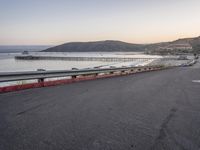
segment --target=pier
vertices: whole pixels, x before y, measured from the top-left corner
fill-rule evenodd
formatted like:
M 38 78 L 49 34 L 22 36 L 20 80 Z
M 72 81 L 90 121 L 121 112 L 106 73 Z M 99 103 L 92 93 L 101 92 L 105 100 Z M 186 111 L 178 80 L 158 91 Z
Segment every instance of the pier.
M 140 61 L 153 60 L 156 58 L 139 58 L 123 57 L 72 57 L 66 56 L 68 57 L 52 56 L 34 56 L 30 55 L 26 56 L 20 55 L 22 56 L 17 56 L 14 58 L 21 60 L 59 60 L 76 61 L 97 61 L 114 62 L 128 62 L 137 60 Z

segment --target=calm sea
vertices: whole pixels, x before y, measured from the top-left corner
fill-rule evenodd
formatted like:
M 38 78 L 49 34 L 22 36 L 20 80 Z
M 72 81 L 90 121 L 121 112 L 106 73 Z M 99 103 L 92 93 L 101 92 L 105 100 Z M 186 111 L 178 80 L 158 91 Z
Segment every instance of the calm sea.
M 36 71 L 37 69 L 54 70 L 68 70 L 74 68 L 82 69 L 85 68 L 91 68 L 99 66 L 106 66 L 119 64 L 121 62 L 112 62 L 92 61 L 76 61 L 56 60 L 16 60 L 14 56 L 19 55 L 24 51 L 29 51 L 30 54 L 36 55 L 61 56 L 85 56 L 83 57 L 91 56 L 89 57 L 95 56 L 93 57 L 105 55 L 107 56 L 109 55 L 110 57 L 115 56 L 115 57 L 119 56 L 118 53 L 47 53 L 37 52 L 40 51 L 52 46 L 0 46 L 0 72 L 5 72 L 26 71 Z M 124 55 L 125 58 L 129 53 L 126 53 L 124 54 L 120 54 L 120 58 Z M 134 62 L 132 63 L 136 64 L 139 62 Z
M 14 52 L 16 53 L 6 53 L 5 51 L 2 53 L 0 53 L 0 72 L 6 72 L 27 71 L 36 71 L 37 69 L 54 70 L 70 70 L 73 68 L 84 69 L 84 68 L 105 67 L 116 66 L 114 67 L 129 66 L 134 66 L 142 63 L 139 61 L 135 61 L 126 63 L 122 62 L 113 62 L 93 61 L 76 61 L 56 60 L 19 60 L 15 59 L 16 54 L 17 55 L 22 55 L 20 51 L 20 53 Z M 125 53 L 121 54 L 117 53 L 49 53 L 33 52 L 29 52 L 29 54 L 34 55 L 39 55 L 46 56 L 44 55 L 53 56 L 80 56 L 84 56 L 84 57 L 88 56 L 93 57 L 93 56 L 98 57 L 104 56 L 115 57 L 130 57 L 130 54 L 130 53 Z M 21 81 L 16 81 L 18 82 L 14 82 L 0 83 L 0 87 L 5 86 L 18 84 L 24 84 L 24 81 L 21 83 Z M 30 82 L 35 82 L 34 80 L 32 81 L 27 81 Z M 131 54 L 132 55 L 136 56 L 135 54 Z
M 117 63 L 111 62 L 93 61 L 74 61 L 56 60 L 17 60 L 13 57 L 21 54 L 19 53 L 0 53 L 0 72 L 6 72 L 25 71 L 36 71 L 37 69 L 54 70 L 70 70 L 73 68 L 83 69 L 84 68 L 91 68 L 99 66 L 103 66 L 115 64 Z

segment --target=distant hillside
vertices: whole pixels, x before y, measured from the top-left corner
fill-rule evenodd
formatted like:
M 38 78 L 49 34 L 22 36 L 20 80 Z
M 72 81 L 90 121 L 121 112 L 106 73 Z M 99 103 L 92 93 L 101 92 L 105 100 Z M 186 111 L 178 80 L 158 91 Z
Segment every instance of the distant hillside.
M 169 54 L 186 53 L 200 53 L 200 37 L 195 37 L 197 38 L 189 38 L 179 39 L 175 41 L 170 42 L 166 42 L 153 44 L 146 45 L 145 50 L 147 53 L 160 54 Z
M 115 52 L 125 52 L 123 51 L 132 52 L 140 52 L 144 50 L 144 45 L 136 44 L 132 44 L 119 41 L 99 41 L 95 42 L 74 42 L 68 43 L 61 45 L 46 49 L 44 52 Z
M 135 44 L 127 43 L 119 41 L 113 41 L 109 40 L 107 41 L 87 42 L 73 42 L 49 48 L 45 50 L 42 51 L 47 52 L 145 52 L 151 54 L 168 54 L 187 53 L 200 53 L 200 37 L 195 37 L 197 38 L 188 38 L 176 40 L 177 41 L 159 43 L 151 44 Z

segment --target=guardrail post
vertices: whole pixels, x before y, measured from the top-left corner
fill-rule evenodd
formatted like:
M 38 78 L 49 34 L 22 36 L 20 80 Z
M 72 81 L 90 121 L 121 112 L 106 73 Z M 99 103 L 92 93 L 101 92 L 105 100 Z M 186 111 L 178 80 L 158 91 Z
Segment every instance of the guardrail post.
M 38 83 L 43 83 L 44 82 L 44 78 L 39 78 L 38 81 Z M 44 69 L 37 69 L 37 71 L 47 71 Z
M 78 76 L 74 75 L 73 74 L 72 79 L 74 79 Z
M 40 78 L 39 80 L 38 78 L 38 83 L 40 83 L 44 82 L 44 78 Z
M 121 72 L 122 74 L 125 73 L 125 70 L 122 70 Z

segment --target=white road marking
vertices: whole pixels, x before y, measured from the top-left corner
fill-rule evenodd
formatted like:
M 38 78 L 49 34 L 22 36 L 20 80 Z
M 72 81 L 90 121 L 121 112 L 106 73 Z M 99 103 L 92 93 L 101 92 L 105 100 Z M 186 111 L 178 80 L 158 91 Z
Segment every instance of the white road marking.
M 192 82 L 196 83 L 200 83 L 200 80 L 192 80 Z

